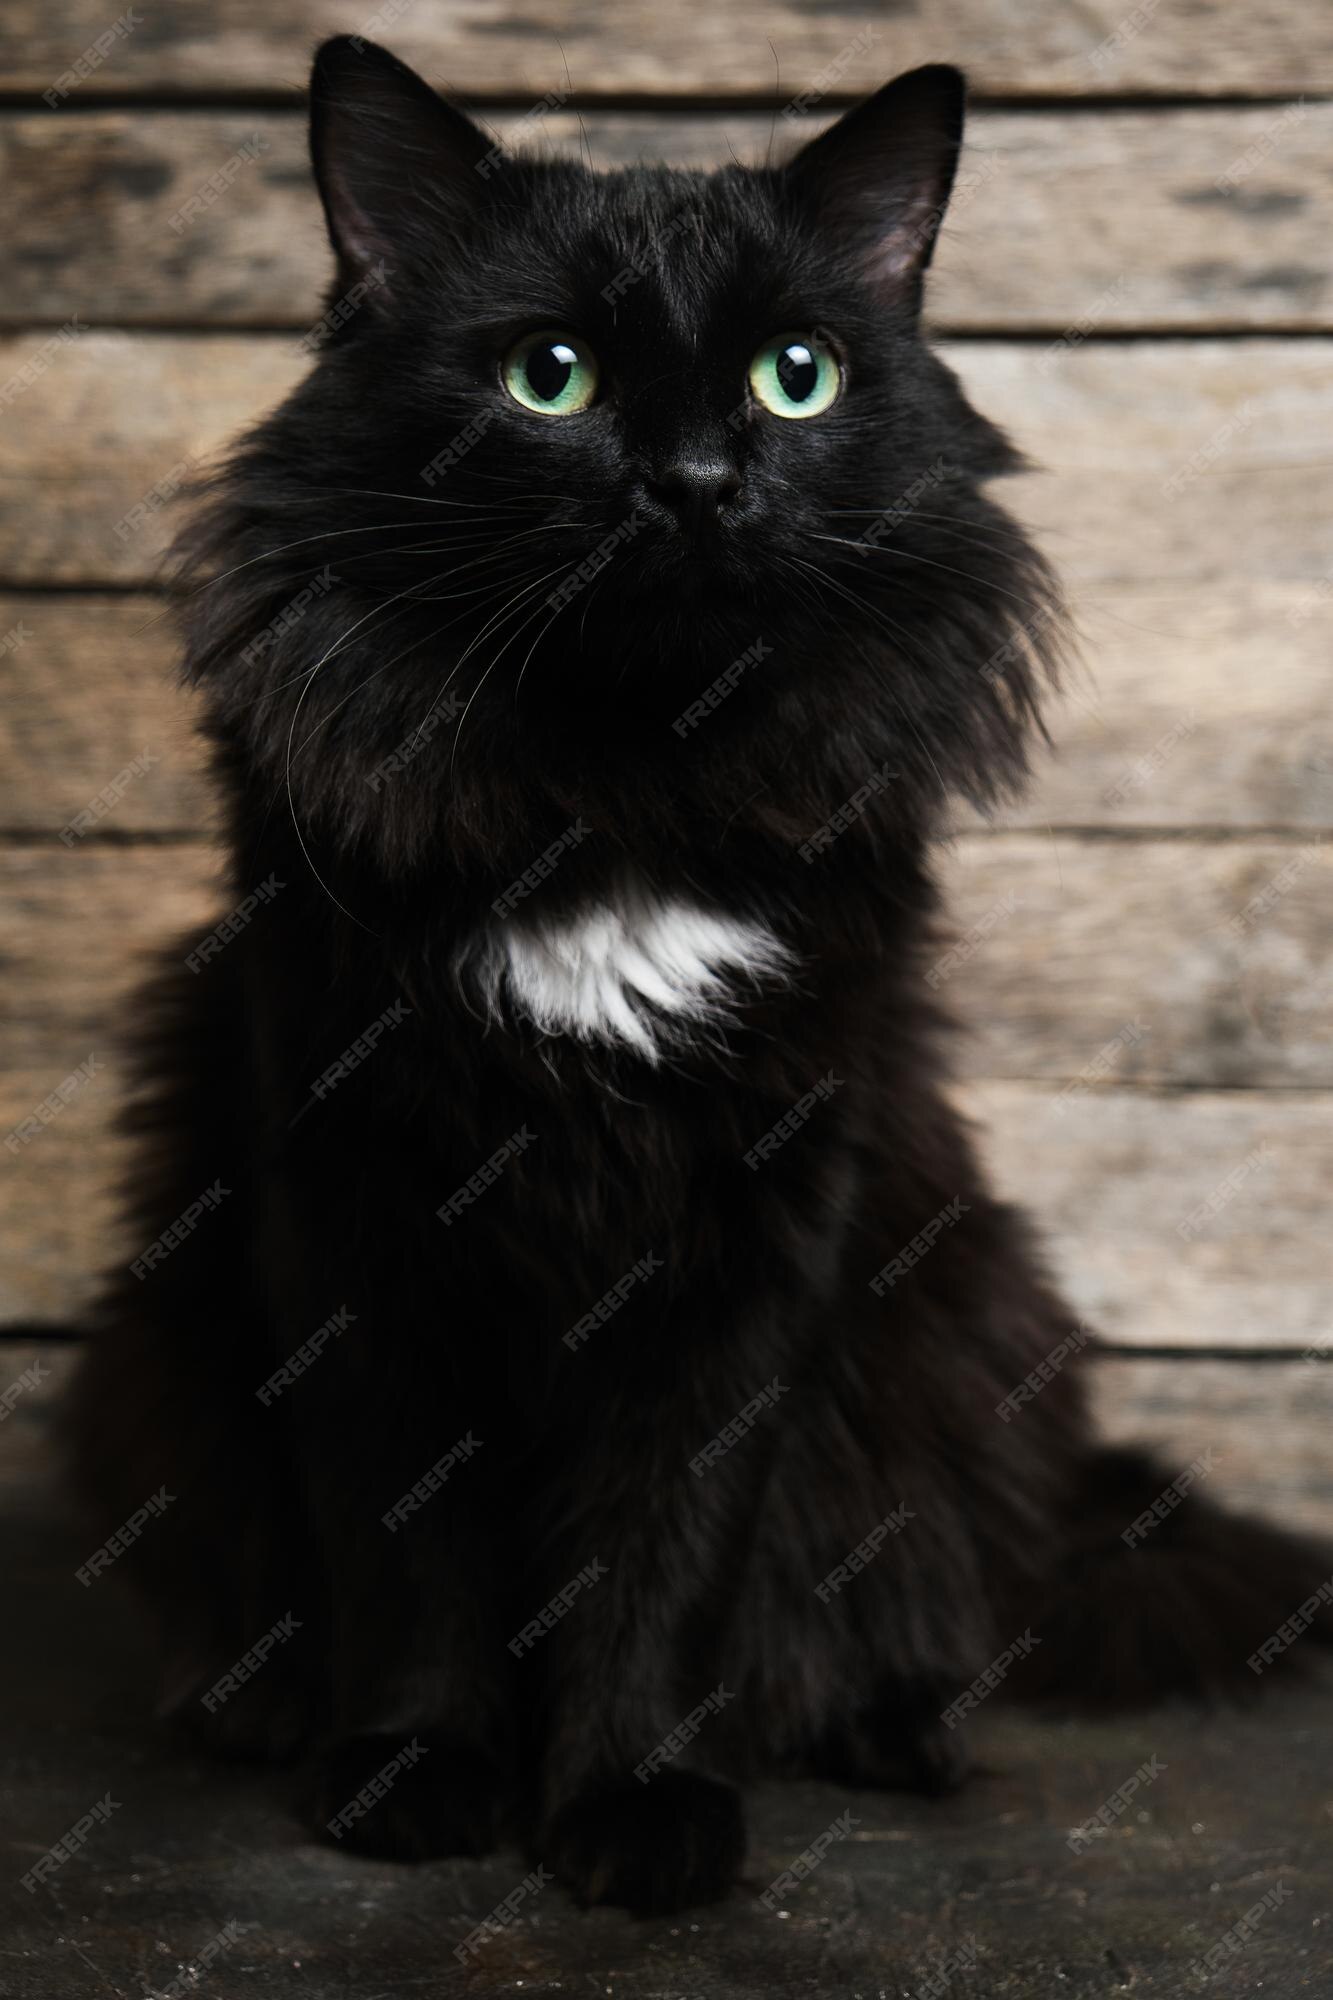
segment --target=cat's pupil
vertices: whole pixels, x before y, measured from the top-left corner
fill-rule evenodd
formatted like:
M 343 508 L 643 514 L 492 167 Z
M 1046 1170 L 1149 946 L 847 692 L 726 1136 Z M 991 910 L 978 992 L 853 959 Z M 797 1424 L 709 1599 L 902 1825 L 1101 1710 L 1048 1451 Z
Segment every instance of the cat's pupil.
M 556 401 L 568 386 L 577 358 L 573 348 L 562 342 L 553 342 L 535 347 L 525 363 L 527 379 L 533 393 L 543 401 Z
M 791 402 L 804 402 L 815 390 L 818 377 L 818 368 L 811 350 L 803 344 L 791 343 L 777 357 L 776 370 L 782 389 Z

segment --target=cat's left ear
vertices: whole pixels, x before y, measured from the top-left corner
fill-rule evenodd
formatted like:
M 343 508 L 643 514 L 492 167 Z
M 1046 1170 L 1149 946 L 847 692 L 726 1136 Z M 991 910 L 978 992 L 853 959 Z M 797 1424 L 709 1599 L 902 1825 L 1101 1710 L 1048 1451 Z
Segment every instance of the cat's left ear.
M 315 175 L 343 280 L 369 280 L 392 297 L 394 275 L 464 224 L 486 198 L 488 176 L 497 171 L 500 148 L 467 117 L 440 97 L 411 69 L 386 50 L 360 36 L 338 36 L 324 43 L 317 53 L 311 80 L 310 146 Z
M 919 279 L 930 261 L 955 175 L 964 123 L 965 81 L 961 71 L 948 65 L 928 65 L 902 75 L 848 113 L 796 155 L 785 170 L 790 182 L 815 205 L 830 228 L 859 242 L 870 281 L 901 289 Z

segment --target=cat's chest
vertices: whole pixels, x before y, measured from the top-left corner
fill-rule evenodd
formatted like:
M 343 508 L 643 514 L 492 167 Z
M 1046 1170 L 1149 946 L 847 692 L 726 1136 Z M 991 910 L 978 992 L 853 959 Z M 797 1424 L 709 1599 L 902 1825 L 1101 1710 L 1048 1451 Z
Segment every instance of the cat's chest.
M 788 979 L 794 956 L 765 924 L 679 895 L 655 893 L 630 881 L 560 913 L 521 908 L 488 923 L 459 956 L 458 974 L 495 1022 L 590 1044 L 630 1050 L 654 1064 L 736 1021 L 746 1002 Z

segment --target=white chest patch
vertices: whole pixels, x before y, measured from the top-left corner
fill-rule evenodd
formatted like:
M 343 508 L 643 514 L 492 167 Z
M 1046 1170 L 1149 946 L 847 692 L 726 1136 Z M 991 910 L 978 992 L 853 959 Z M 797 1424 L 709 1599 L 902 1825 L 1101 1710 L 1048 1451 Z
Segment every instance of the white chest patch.
M 518 912 L 489 926 L 460 967 L 478 987 L 488 1012 L 499 1020 L 519 1015 L 545 1033 L 631 1048 L 653 1063 L 690 1040 L 698 1029 L 731 1023 L 744 988 L 783 980 L 791 971 L 793 956 L 764 925 L 711 912 L 694 903 L 631 890 L 553 919 Z

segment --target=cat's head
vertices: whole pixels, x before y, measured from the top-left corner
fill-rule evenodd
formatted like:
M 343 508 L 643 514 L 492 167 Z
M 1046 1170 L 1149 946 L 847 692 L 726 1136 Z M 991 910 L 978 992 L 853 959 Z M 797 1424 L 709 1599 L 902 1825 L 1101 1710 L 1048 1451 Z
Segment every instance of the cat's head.
M 934 66 L 897 79 L 778 167 L 595 172 L 579 161 L 513 156 L 383 49 L 343 37 L 320 50 L 312 82 L 312 157 L 339 268 L 311 375 L 235 456 L 194 541 L 195 564 L 231 572 L 193 599 L 190 650 L 224 734 L 269 784 L 280 775 L 302 820 L 324 842 L 428 859 L 437 843 L 480 853 L 582 811 L 629 832 L 677 822 L 705 841 L 747 815 L 790 841 L 877 774 L 875 828 L 919 821 L 946 787 L 987 798 L 1014 778 L 1052 630 L 1048 573 L 981 484 L 1017 460 L 920 337 L 922 287 L 955 172 L 964 112 L 960 73 Z

